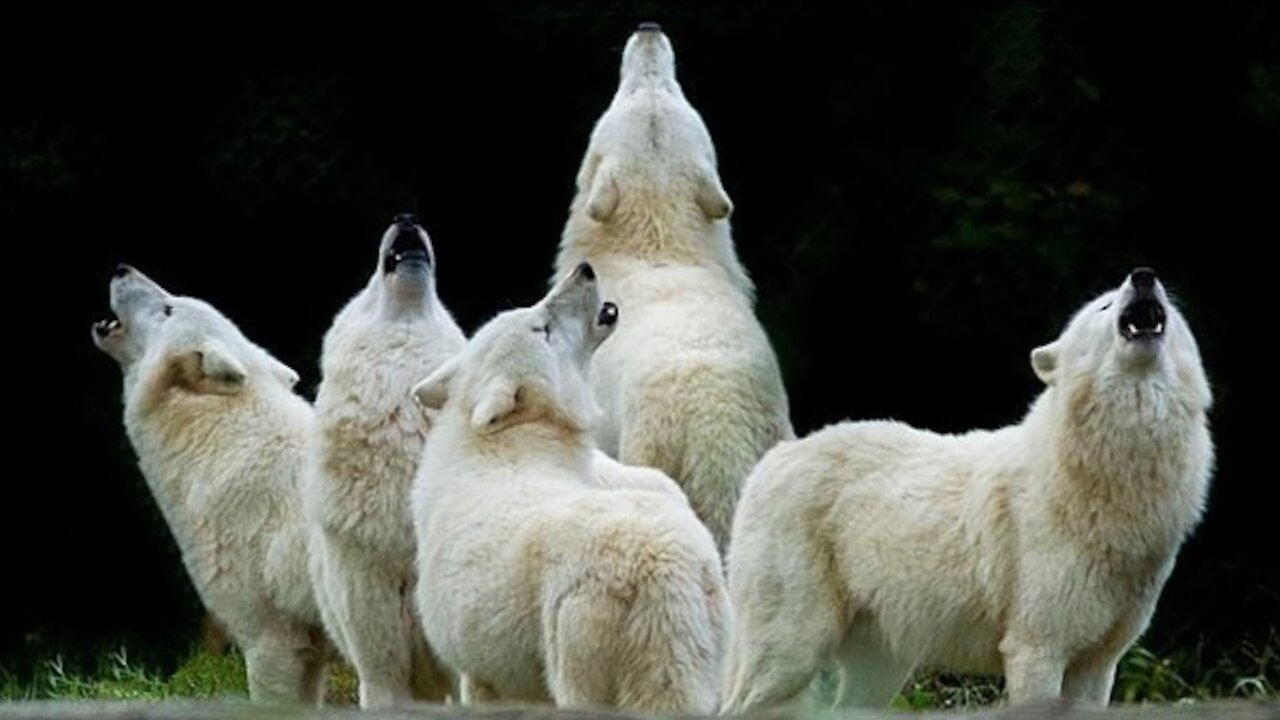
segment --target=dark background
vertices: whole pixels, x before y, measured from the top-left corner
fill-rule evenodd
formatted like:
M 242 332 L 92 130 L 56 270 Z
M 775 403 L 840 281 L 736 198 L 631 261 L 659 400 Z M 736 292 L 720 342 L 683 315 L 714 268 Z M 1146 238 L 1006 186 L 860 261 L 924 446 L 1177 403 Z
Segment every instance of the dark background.
M 207 298 L 301 375 L 304 394 L 315 392 L 319 342 L 333 314 L 372 272 L 378 238 L 395 212 L 418 211 L 437 245 L 441 295 L 467 331 L 499 310 L 532 301 L 544 291 L 588 133 L 614 92 L 621 47 L 638 20 L 660 20 L 676 46 L 680 79 L 716 141 L 739 254 L 759 287 L 758 313 L 778 349 L 799 433 L 845 418 L 893 417 L 939 431 L 1015 423 L 1040 387 L 1028 367 L 1028 350 L 1054 337 L 1076 307 L 1140 264 L 1152 264 L 1178 297 L 1198 336 L 1217 397 L 1212 419 L 1220 460 L 1206 520 L 1184 549 L 1147 641 L 1158 649 L 1195 644 L 1228 647 L 1280 625 L 1280 587 L 1273 437 L 1275 306 L 1271 291 L 1280 165 L 1280 36 L 1274 7 L 1236 3 L 1147 7 L 1044 4 L 932 6 L 909 2 L 841 7 L 754 3 L 456 4 L 439 13 L 377 18 L 221 16 L 16 18 L 7 27 L 0 92 L 0 218 L 9 255 L 6 389 L 17 396 L 4 429 L 12 458 L 1 501 L 0 656 L 15 667 L 43 653 L 87 651 L 120 641 L 160 659 L 185 653 L 196 634 L 200 612 L 167 531 L 137 472 L 120 421 L 120 372 L 89 343 L 89 324 L 106 310 L 106 279 L 115 261 L 130 261 L 175 292 Z

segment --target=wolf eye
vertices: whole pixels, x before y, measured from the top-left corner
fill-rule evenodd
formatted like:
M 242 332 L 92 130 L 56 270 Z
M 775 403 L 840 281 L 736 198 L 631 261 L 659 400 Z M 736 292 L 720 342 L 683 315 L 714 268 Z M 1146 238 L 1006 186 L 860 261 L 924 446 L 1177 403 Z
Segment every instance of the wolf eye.
M 167 317 L 171 316 L 173 311 L 173 305 L 166 304 L 163 309 L 164 315 Z
M 545 325 L 533 328 L 533 332 L 538 333 L 544 333 L 545 339 L 549 340 L 551 327 L 549 322 Z
M 1102 312 L 1108 309 L 1113 305 L 1112 301 L 1109 301 L 1099 308 L 1098 312 Z

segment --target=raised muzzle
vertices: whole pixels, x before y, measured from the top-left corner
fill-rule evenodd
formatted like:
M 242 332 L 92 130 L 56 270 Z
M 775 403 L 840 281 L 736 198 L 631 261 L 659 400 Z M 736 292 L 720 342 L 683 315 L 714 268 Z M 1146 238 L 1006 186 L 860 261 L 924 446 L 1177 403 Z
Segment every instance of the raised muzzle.
M 1165 333 L 1167 318 L 1167 313 L 1157 288 L 1158 279 L 1153 269 L 1146 267 L 1133 269 L 1128 278 L 1128 283 L 1131 288 L 1128 299 L 1119 316 L 1118 327 L 1121 336 L 1127 341 L 1159 339 Z
M 431 254 L 425 238 L 426 234 L 415 215 L 408 213 L 394 215 L 392 226 L 388 230 L 388 234 L 394 233 L 390 244 L 383 258 L 383 271 L 389 273 L 404 270 L 426 271 L 431 266 Z

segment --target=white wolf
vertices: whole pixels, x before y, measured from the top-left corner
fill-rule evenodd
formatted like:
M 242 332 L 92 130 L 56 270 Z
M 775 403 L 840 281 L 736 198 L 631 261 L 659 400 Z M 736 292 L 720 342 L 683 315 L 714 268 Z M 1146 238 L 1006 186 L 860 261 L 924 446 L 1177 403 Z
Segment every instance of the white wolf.
M 316 397 L 316 426 L 312 437 L 306 487 L 306 510 L 313 533 L 312 574 L 324 624 L 357 671 L 361 707 L 381 707 L 417 699 L 443 700 L 450 692 L 451 681 L 435 662 L 424 642 L 413 608 L 415 547 L 407 497 L 428 431 L 428 423 L 409 395 L 413 384 L 465 346 L 465 337 L 436 294 L 434 253 L 428 237 L 413 215 L 398 215 L 380 241 L 376 268 L 366 287 L 341 310 L 324 339 L 321 362 L 323 378 Z
M 571 272 L 581 261 L 589 261 L 599 274 L 602 291 L 626 309 L 627 321 L 593 359 L 592 387 L 604 413 L 595 433 L 602 449 L 627 464 L 653 466 L 673 477 L 686 492 L 695 511 L 724 549 L 741 483 L 762 454 L 781 439 L 793 438 L 785 392 L 775 354 L 754 313 L 754 288 L 735 252 L 728 221 L 732 205 L 717 174 L 715 150 L 702 118 L 686 100 L 677 81 L 672 43 L 650 22 L 631 36 L 623 53 L 619 89 L 595 127 L 580 170 L 557 261 L 557 278 Z
M 1206 415 L 1212 399 L 1193 334 L 1149 269 L 1139 268 L 1119 287 L 1084 305 L 1057 340 L 1031 352 L 1032 368 L 1047 386 L 1020 424 L 993 431 L 941 436 L 892 422 L 842 423 L 769 452 L 746 483 L 729 555 L 729 584 L 737 615 L 729 654 L 725 711 L 735 713 L 786 700 L 803 690 L 820 664 L 831 659 L 844 666 L 844 703 L 887 704 L 914 668 L 971 673 L 1004 673 L 1012 703 L 1058 697 L 1099 706 L 1108 703 L 1118 658 L 1146 628 L 1180 546 L 1203 514 L 1214 456 Z
M 144 476 L 180 548 L 185 567 L 206 607 L 214 614 L 244 653 L 252 700 L 319 702 L 323 696 L 325 668 L 332 652 L 322 631 L 307 574 L 306 528 L 302 514 L 300 488 L 306 437 L 312 422 L 312 408 L 291 390 L 299 376 L 245 337 L 231 321 L 202 300 L 172 295 L 132 267 L 120 265 L 110 285 L 110 306 L 116 317 L 94 324 L 92 335 L 97 346 L 118 361 L 124 374 L 124 424 Z
M 559 706 L 625 708 L 706 715 L 716 709 L 723 635 L 730 616 L 720 560 L 712 539 L 676 488 L 663 478 L 623 477 L 626 469 L 597 456 L 588 432 L 596 409 L 585 375 L 592 351 L 612 331 L 618 308 L 601 302 L 590 266 L 583 264 L 533 307 L 504 312 L 478 331 L 463 353 L 422 382 L 414 391 L 423 407 L 442 407 L 411 494 L 419 551 L 418 605 L 428 640 L 442 661 L 466 677 L 464 699 L 552 700 Z

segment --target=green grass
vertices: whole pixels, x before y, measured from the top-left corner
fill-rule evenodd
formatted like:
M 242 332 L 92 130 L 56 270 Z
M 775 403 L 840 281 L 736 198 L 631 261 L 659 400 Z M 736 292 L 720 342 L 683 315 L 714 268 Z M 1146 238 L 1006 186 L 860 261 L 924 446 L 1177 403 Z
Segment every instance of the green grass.
M 0 668 L 0 699 L 10 700 L 57 699 L 119 699 L 206 698 L 230 695 L 246 696 L 247 692 L 242 658 L 233 651 L 219 656 L 201 652 L 193 655 L 168 677 L 145 665 L 131 660 L 125 647 L 107 653 L 98 660 L 95 667 L 71 667 L 60 654 L 36 663 L 25 679 Z
M 66 700 L 85 700 L 89 699 L 124 700 L 186 698 L 248 697 L 243 657 L 234 650 L 219 654 L 198 650 L 169 675 L 131 659 L 125 648 L 105 652 L 92 667 L 71 667 L 60 654 L 38 662 L 22 677 L 0 667 L 0 701 L 61 699 Z M 344 668 L 336 668 L 330 674 L 326 701 L 331 704 L 355 704 L 357 685 L 354 675 Z
M 1120 664 L 1112 697 L 1112 703 L 1167 703 L 1229 698 L 1280 699 L 1280 635 L 1273 631 L 1265 642 L 1257 644 L 1247 642 L 1229 652 L 1211 656 L 1200 646 L 1159 656 L 1140 646 L 1129 650 Z M 892 708 L 907 710 L 961 709 L 989 705 L 1003 699 L 1003 682 L 997 678 L 932 674 L 923 674 L 913 679 L 893 701 Z M 834 698 L 837 681 L 834 673 L 823 673 L 816 683 L 812 695 L 815 707 L 829 706 Z
M 1280 634 L 1273 630 L 1265 642 L 1258 644 L 1246 642 L 1230 653 L 1209 657 L 1202 646 L 1179 650 L 1161 658 L 1139 646 L 1126 654 L 1118 670 L 1113 700 L 1123 702 L 1164 702 L 1229 697 L 1259 699 L 1275 699 L 1280 697 Z
M 37 662 L 21 677 L 0 667 L 0 700 L 75 699 L 107 699 L 116 700 L 247 696 L 243 659 L 235 650 L 220 655 L 198 650 L 169 675 L 132 659 L 122 647 L 100 656 L 93 667 L 70 667 L 59 654 Z M 1273 632 L 1263 644 L 1245 643 L 1229 652 L 1211 656 L 1201 646 L 1158 656 L 1139 646 L 1126 655 L 1118 670 L 1113 702 L 1175 702 L 1225 698 L 1280 699 L 1280 634 Z M 990 704 L 1002 698 L 1002 685 L 997 679 L 931 675 L 914 679 L 895 700 L 892 707 L 904 709 L 964 708 Z M 330 675 L 328 701 L 333 704 L 352 704 L 356 698 L 356 682 L 349 670 L 339 669 Z M 834 690 L 833 675 L 823 674 L 814 696 L 830 700 Z
M 1112 695 L 1112 703 L 1159 703 L 1197 701 L 1226 698 L 1280 699 L 1280 636 L 1274 630 L 1265 642 L 1258 644 L 1247 642 L 1229 652 L 1210 657 L 1202 646 L 1180 650 L 1161 657 L 1140 646 L 1132 648 L 1120 662 Z M 994 679 L 938 675 L 915 678 L 893 704 L 897 709 L 962 708 L 990 704 L 1002 697 L 1003 683 Z

